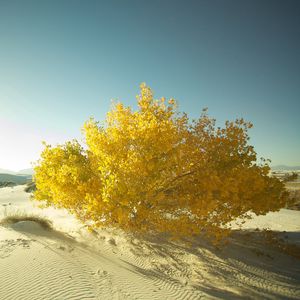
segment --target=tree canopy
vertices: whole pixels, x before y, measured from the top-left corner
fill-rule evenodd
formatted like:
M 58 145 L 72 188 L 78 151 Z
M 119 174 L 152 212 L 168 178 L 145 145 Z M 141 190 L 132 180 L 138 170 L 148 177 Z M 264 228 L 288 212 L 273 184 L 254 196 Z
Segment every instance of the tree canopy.
M 176 100 L 162 98 L 155 100 L 151 89 L 142 83 L 140 94 L 137 98 L 138 108 L 136 112 L 120 103 L 114 104 L 103 125 L 93 119 L 88 120 L 83 127 L 86 145 L 82 146 L 75 140 L 53 147 L 47 143 L 35 168 L 35 180 L 37 189 L 34 194 L 35 199 L 46 201 L 47 204 L 65 208 L 91 227 L 114 226 L 130 231 L 145 232 L 167 232 L 177 237 L 186 236 L 202 233 L 217 239 L 224 236 L 227 232 L 226 225 L 238 217 L 245 218 L 252 212 L 259 215 L 278 210 L 286 205 L 288 196 L 281 181 L 269 175 L 268 159 L 257 163 L 257 156 L 253 146 L 248 144 L 249 140 L 248 130 L 253 125 L 241 119 L 226 122 L 224 128 L 216 127 L 215 120 L 209 117 L 205 108 L 198 120 L 190 121 L 186 114 L 177 112 Z

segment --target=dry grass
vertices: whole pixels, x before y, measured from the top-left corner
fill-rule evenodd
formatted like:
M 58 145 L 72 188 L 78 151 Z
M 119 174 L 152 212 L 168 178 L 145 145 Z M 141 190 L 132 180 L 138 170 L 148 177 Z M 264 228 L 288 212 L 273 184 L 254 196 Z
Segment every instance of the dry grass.
M 47 230 L 51 230 L 53 229 L 52 224 L 52 222 L 46 218 L 39 216 L 35 215 L 19 214 L 18 213 L 16 214 L 9 215 L 5 217 L 0 221 L 0 225 L 2 225 L 2 226 L 14 224 L 20 222 L 27 221 L 31 221 L 36 223 L 40 225 L 43 229 Z

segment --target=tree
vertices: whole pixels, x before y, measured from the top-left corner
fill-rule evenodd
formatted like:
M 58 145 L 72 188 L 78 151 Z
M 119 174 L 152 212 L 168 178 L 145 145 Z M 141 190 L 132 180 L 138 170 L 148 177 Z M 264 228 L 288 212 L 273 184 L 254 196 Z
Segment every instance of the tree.
M 164 97 L 156 101 L 150 88 L 141 84 L 141 95 L 137 97 L 139 110 L 135 111 L 121 103 L 116 103 L 108 114 L 104 126 L 92 119 L 86 122 L 83 129 L 86 143 L 86 151 L 76 140 L 53 148 L 49 145 L 46 146 L 35 168 L 35 179 L 37 190 L 34 197 L 38 200 L 46 200 L 47 204 L 66 208 L 92 227 L 107 226 L 116 226 L 125 230 L 143 232 L 168 232 L 178 237 L 203 233 L 210 237 L 219 239 L 228 233 L 227 223 L 238 218 L 248 218 L 251 211 L 257 214 L 265 214 L 270 211 L 275 211 L 285 206 L 288 196 L 283 183 L 276 178 L 269 176 L 268 159 L 258 163 L 253 146 L 249 145 L 248 129 L 253 125 L 239 118 L 233 122 L 227 121 L 224 128 L 216 127 L 214 119 L 209 118 L 205 108 L 198 120 L 190 122 L 186 114 L 181 114 L 176 111 L 176 102 L 171 98 L 167 103 Z

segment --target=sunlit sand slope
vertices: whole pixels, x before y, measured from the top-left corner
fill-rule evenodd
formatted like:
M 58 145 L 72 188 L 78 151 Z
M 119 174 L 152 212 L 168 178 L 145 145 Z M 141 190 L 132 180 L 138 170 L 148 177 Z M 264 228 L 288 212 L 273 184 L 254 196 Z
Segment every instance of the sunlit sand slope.
M 242 297 L 254 299 L 300 299 L 300 259 L 283 252 L 273 243 L 265 242 L 266 234 L 253 229 L 266 227 L 282 232 L 278 235 L 289 245 L 298 245 L 300 238 L 300 212 L 285 210 L 259 217 L 245 224 L 243 230 L 236 231 L 230 239 L 229 244 L 220 250 L 213 247 L 200 240 L 191 244 L 167 241 L 164 237 L 159 237 L 143 239 L 127 235 L 118 230 L 108 229 L 92 233 L 87 232 L 82 225 L 64 211 L 51 209 L 39 209 L 29 201 L 29 195 L 23 192 L 24 187 L 20 187 L 0 189 L 0 219 L 3 214 L 18 211 L 35 212 L 42 216 L 48 216 L 53 222 L 54 229 L 49 231 L 42 228 L 35 222 L 27 221 L 0 227 L 0 299 L 153 299 L 238 299 Z

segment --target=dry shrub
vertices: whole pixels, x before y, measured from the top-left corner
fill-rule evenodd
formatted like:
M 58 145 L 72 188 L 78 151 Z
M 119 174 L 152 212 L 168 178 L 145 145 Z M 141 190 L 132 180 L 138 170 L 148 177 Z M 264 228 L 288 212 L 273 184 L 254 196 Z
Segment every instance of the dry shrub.
M 7 225 L 14 224 L 20 222 L 27 221 L 31 221 L 36 223 L 46 230 L 51 230 L 52 228 L 52 222 L 46 218 L 36 215 L 31 215 L 20 213 L 14 213 L 16 214 L 11 214 L 5 217 L 0 221 L 0 225 L 4 226 Z

